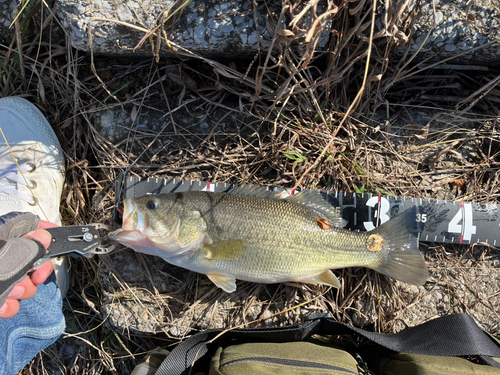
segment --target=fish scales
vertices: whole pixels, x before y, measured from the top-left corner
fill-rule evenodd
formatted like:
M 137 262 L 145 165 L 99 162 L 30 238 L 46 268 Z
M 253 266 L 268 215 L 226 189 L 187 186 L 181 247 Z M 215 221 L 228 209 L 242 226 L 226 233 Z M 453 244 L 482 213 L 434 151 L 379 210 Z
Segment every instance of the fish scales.
M 264 275 L 275 282 L 302 277 L 326 268 L 338 268 L 371 264 L 377 262 L 377 255 L 367 251 L 360 253 L 358 249 L 363 248 L 368 236 L 332 227 L 328 230 L 321 229 L 316 222 L 317 215 L 305 207 L 290 203 L 285 200 L 268 200 L 220 193 L 192 192 L 192 202 L 184 204 L 191 205 L 190 209 L 199 210 L 207 225 L 207 236 L 215 243 L 243 238 L 247 243 L 246 251 L 236 260 L 208 260 L 201 250 L 200 257 L 192 258 L 200 272 L 207 267 L 213 267 L 231 272 L 238 270 L 251 281 L 261 280 Z
M 235 279 L 267 283 L 298 281 L 339 287 L 340 283 L 330 269 L 358 266 L 368 267 L 400 280 L 419 285 L 424 283 L 428 275 L 427 267 L 418 249 L 418 240 L 415 235 L 415 211 L 406 212 L 368 233 L 351 232 L 335 226 L 343 220 L 318 194 L 301 193 L 286 199 L 250 196 L 243 190 L 235 194 L 204 192 L 192 192 L 151 195 L 124 201 L 124 219 L 122 228 L 110 234 L 118 241 L 138 251 L 160 256 L 172 264 L 205 274 L 215 283 L 226 291 L 231 292 L 236 289 Z

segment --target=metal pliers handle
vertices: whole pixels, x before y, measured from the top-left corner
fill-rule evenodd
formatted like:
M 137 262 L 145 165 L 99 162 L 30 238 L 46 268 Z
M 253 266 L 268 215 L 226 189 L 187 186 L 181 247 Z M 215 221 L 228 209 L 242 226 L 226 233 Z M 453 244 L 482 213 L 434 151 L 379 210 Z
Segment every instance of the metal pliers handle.
M 72 254 L 89 257 L 96 254 L 106 254 L 112 251 L 116 247 L 116 243 L 103 233 L 111 230 L 108 226 L 101 224 L 90 224 L 88 225 L 59 227 L 43 229 L 50 233 L 52 237 L 51 243 L 47 249 L 44 249 L 42 245 L 38 244 L 39 251 L 30 252 L 30 259 L 24 259 L 24 265 L 14 270 L 9 270 L 8 279 L 3 278 L 3 282 L 0 282 L 0 308 L 6 300 L 8 294 L 15 284 L 23 279 L 29 272 L 50 259 Z
M 107 225 L 97 223 L 93 224 L 77 226 L 70 226 L 50 228 L 45 229 L 52 235 L 52 241 L 43 259 L 47 259 L 59 257 L 65 255 L 72 254 L 89 257 L 96 254 L 106 254 L 114 250 L 116 244 L 108 238 L 107 234 L 103 234 L 98 230 L 112 231 Z

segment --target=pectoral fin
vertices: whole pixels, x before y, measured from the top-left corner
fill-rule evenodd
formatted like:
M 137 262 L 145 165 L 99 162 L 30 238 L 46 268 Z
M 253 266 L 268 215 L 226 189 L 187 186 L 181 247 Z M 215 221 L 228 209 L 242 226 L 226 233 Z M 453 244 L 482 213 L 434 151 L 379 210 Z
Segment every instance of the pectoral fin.
M 294 281 L 304 282 L 302 283 L 320 284 L 330 286 L 337 288 L 340 288 L 340 282 L 336 276 L 335 276 L 331 270 L 325 270 L 325 271 L 317 275 L 301 279 Z
M 207 277 L 215 284 L 220 288 L 224 290 L 225 292 L 230 293 L 234 292 L 236 289 L 236 282 L 235 278 L 228 276 L 217 274 L 207 274 Z
M 205 253 L 205 258 L 212 260 L 229 260 L 238 258 L 242 254 L 246 247 L 245 241 L 241 240 L 231 240 L 229 241 L 224 241 L 216 243 L 208 244 L 203 244 L 202 248 Z

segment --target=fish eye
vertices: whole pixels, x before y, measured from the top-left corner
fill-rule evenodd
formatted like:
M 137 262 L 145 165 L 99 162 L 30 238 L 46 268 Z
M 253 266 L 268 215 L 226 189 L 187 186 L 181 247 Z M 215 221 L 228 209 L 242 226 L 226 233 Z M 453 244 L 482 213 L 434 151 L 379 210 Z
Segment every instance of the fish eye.
M 151 210 L 153 210 L 157 208 L 157 205 L 155 201 L 150 200 L 146 202 L 146 207 Z

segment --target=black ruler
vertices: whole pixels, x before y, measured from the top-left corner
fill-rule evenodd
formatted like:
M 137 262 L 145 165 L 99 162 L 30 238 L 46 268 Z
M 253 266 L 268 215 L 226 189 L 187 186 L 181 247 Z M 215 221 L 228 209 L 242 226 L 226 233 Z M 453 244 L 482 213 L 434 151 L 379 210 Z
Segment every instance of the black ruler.
M 343 218 L 348 222 L 343 228 L 358 231 L 368 231 L 391 219 L 399 213 L 414 206 L 418 207 L 416 221 L 421 223 L 420 241 L 429 242 L 462 244 L 485 243 L 495 246 L 500 246 L 500 228 L 499 207 L 495 204 L 414 198 L 328 191 L 318 191 L 332 206 L 340 207 Z M 237 185 L 230 184 L 170 179 L 142 178 L 128 176 L 117 180 L 117 199 L 124 198 L 130 199 L 148 194 L 194 191 L 228 192 Z M 281 192 L 285 189 L 261 187 L 265 189 Z

